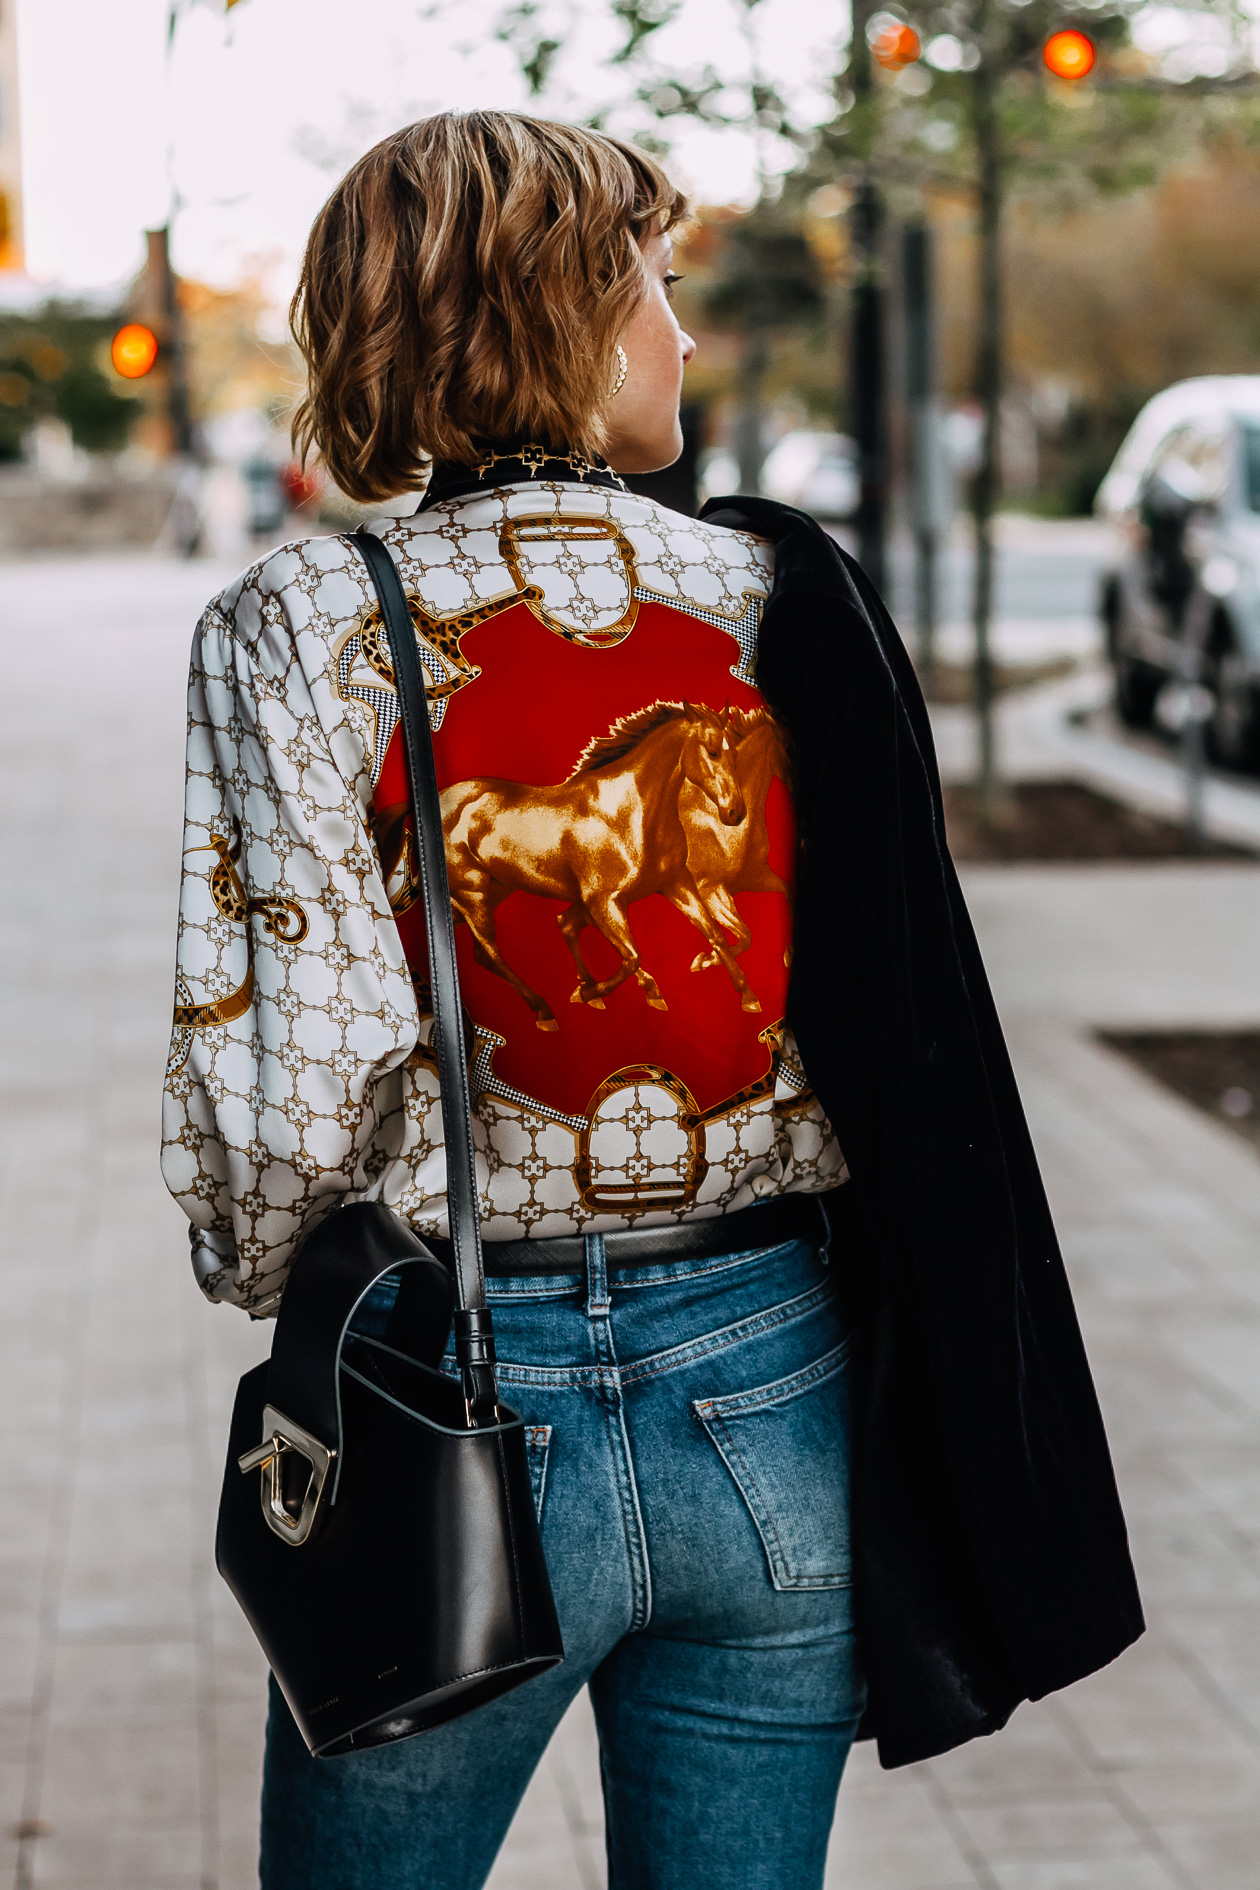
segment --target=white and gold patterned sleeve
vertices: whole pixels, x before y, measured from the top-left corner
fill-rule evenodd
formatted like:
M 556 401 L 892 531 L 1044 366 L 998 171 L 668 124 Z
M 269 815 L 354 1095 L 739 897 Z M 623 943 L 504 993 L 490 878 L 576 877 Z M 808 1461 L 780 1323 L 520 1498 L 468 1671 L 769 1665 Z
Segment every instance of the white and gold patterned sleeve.
M 366 823 L 371 794 L 363 730 L 349 719 L 328 680 L 328 638 L 314 599 L 325 581 L 340 592 L 354 581 L 349 570 L 313 571 L 307 547 L 293 547 L 259 567 L 206 612 L 195 634 L 190 681 L 186 806 L 174 1028 L 164 1099 L 162 1168 L 167 1185 L 191 1221 L 194 1271 L 206 1295 L 265 1315 L 274 1311 L 298 1235 L 344 1198 L 422 1197 L 435 1226 L 443 1210 L 445 1181 L 435 1083 L 424 1048 L 418 1050 L 416 1001 Z

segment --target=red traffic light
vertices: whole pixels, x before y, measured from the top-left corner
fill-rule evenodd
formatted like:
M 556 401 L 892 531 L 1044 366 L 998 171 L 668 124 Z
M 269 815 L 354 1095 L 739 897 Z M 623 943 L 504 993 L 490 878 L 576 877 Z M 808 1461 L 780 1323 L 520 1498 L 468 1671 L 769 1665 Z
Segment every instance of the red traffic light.
M 889 70 L 896 71 L 916 62 L 921 54 L 921 41 L 915 29 L 892 13 L 880 11 L 871 17 L 866 28 L 866 36 L 873 56 L 879 65 Z
M 159 346 L 157 338 L 147 326 L 139 323 L 128 323 L 118 330 L 111 343 L 111 360 L 116 373 L 127 379 L 140 378 L 150 371 L 156 360 Z
M 1043 60 L 1048 70 L 1058 78 L 1068 81 L 1078 80 L 1086 76 L 1095 64 L 1096 54 L 1094 44 L 1087 35 L 1077 29 L 1066 29 L 1055 32 L 1047 40 L 1043 49 Z

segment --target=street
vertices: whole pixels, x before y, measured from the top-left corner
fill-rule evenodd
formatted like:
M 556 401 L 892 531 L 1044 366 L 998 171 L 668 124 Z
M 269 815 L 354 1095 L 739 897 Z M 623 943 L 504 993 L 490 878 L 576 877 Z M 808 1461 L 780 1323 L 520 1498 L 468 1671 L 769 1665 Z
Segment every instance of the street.
M 1043 520 L 1002 514 L 994 522 L 996 555 L 993 649 L 996 660 L 1015 664 L 1044 662 L 1067 656 L 1079 659 L 1102 651 L 1098 611 L 1100 569 L 1113 548 L 1110 528 L 1092 519 Z M 972 628 L 974 565 L 970 524 L 960 517 L 938 550 L 938 655 L 951 664 L 970 661 L 974 647 Z M 909 537 L 899 534 L 890 544 L 890 607 L 912 648 L 915 632 L 913 556 Z
M 1098 568 L 1110 542 L 1109 529 L 1091 518 L 1042 520 L 1011 512 L 998 515 L 993 525 L 998 551 L 995 613 L 1000 620 L 1093 617 L 1098 602 Z M 946 536 L 938 555 L 940 584 L 939 615 L 942 624 L 964 623 L 970 618 L 973 564 L 970 522 L 960 517 Z M 891 600 L 898 618 L 909 620 L 913 597 L 911 544 L 908 538 L 894 538 L 892 551 L 893 585 Z
M 187 1265 L 184 1223 L 157 1174 L 157 1121 L 169 1020 L 180 839 L 184 679 L 190 630 L 201 605 L 232 573 L 220 565 L 123 558 L 0 564 L 0 772 L 5 800 L 0 917 L 0 1425 L 0 1885 L 33 1890 L 247 1890 L 253 1885 L 265 1670 L 252 1636 L 213 1567 L 213 1520 L 235 1378 L 266 1354 L 269 1328 L 201 1301 Z M 1151 1631 L 1110 1669 L 1017 1715 L 1004 1733 L 927 1764 L 882 1774 L 869 1747 L 856 1751 L 840 1796 L 827 1890 L 1256 1890 L 1260 1852 L 1260 1165 L 1247 1145 L 1095 1041 L 1099 1027 L 1260 1026 L 1260 863 L 972 867 L 964 877 L 1047 1179 L 1116 1459 Z M 597 1754 L 584 1701 L 563 1725 L 519 1811 L 490 1890 L 595 1890 L 604 1882 Z M 1078 520 L 1062 527 L 1009 526 L 998 649 L 1090 648 L 1098 529 Z M 961 553 L 951 554 L 946 626 L 962 626 Z M 1125 772 L 1126 754 L 1100 734 L 1094 763 Z M 1009 758 L 1037 739 L 1034 716 L 1021 709 Z M 965 768 L 968 726 L 940 723 Z M 966 651 L 963 629 L 946 629 L 947 654 Z

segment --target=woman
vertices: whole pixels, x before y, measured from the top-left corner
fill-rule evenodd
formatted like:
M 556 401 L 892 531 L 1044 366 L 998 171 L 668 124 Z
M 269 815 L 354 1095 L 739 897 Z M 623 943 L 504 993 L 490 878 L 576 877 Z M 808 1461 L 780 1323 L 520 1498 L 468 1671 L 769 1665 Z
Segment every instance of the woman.
M 263 1796 L 264 1890 L 471 1890 L 483 1882 L 546 1741 L 575 1692 L 589 1682 L 600 1734 L 611 1880 L 621 1890 L 799 1890 L 821 1883 L 836 1790 L 864 1709 L 886 1764 L 945 1750 L 1116 1655 L 1142 1625 L 1105 1441 L 1009 1066 L 947 855 L 926 714 L 896 634 L 862 575 L 807 518 L 761 501 L 726 500 L 695 522 L 628 493 L 621 481 L 676 457 L 681 374 L 694 349 L 671 312 L 671 234 L 685 205 L 649 156 L 597 134 L 496 112 L 433 117 L 384 141 L 351 170 L 313 228 L 294 314 L 311 381 L 296 433 L 359 500 L 426 489 L 415 516 L 377 523 L 406 587 L 426 672 L 474 1071 L 483 1226 L 503 1383 L 529 1426 L 535 1492 L 566 1648 L 565 1664 L 463 1720 L 397 1745 L 322 1763 L 309 1757 L 274 1687 Z M 194 642 L 186 847 L 175 1036 L 167 1094 L 165 1175 L 192 1220 L 194 1270 L 209 1297 L 272 1314 L 301 1234 L 345 1199 L 382 1198 L 430 1239 L 444 1235 L 444 1166 L 395 695 L 363 566 L 342 539 L 307 539 L 273 554 L 210 605 Z

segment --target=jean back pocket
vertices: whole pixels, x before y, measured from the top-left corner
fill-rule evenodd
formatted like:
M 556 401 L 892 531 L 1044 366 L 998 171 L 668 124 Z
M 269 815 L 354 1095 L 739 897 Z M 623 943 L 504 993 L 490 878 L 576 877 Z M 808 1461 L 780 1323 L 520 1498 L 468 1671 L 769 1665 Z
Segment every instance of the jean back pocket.
M 728 1469 L 747 1506 L 764 1547 L 772 1583 L 779 1590 L 843 1588 L 851 1584 L 849 1480 L 849 1409 L 846 1341 L 803 1370 L 757 1389 L 693 1402 L 693 1408 Z

